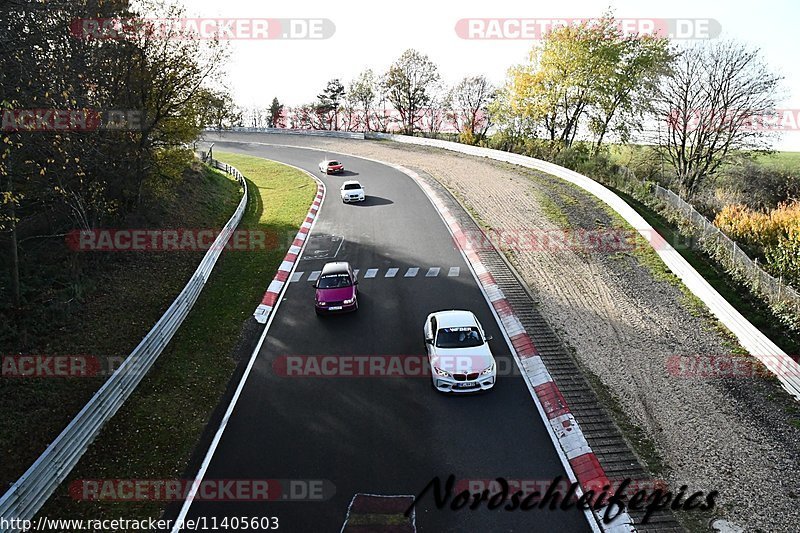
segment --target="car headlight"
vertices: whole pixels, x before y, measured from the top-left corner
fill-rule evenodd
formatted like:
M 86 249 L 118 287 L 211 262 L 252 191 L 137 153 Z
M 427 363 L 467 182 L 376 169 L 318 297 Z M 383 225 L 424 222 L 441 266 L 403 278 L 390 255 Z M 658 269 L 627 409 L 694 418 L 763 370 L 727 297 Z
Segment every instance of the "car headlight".
M 437 367 L 433 367 L 435 372 L 439 375 L 441 376 L 450 377 L 450 373 L 444 370 Z
M 319 300 L 318 305 L 322 306 L 326 305 L 326 302 L 322 301 L 320 301 Z
M 480 373 L 482 374 L 480 375 L 486 375 L 491 374 L 495 367 L 494 363 Z
M 343 304 L 348 305 L 352 304 L 355 300 L 355 298 L 351 298 L 343 301 Z

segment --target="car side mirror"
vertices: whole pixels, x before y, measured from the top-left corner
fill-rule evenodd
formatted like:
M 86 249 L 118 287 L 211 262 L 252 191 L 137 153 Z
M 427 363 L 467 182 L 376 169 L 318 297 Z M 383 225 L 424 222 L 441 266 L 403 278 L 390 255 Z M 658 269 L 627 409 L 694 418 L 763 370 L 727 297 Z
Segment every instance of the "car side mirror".
M 493 336 L 491 335 L 489 335 L 485 337 L 485 339 L 487 342 L 493 340 Z
M 431 344 L 433 343 L 433 339 L 431 338 L 426 338 L 425 341 L 426 344 Z
M 359 283 L 359 281 L 358 280 L 354 280 L 353 284 L 356 285 L 360 284 Z

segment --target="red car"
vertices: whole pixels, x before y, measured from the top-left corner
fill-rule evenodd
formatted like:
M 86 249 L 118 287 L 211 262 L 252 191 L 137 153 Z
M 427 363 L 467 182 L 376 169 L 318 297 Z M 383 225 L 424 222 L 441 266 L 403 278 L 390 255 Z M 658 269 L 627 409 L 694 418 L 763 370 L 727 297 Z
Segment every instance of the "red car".
M 320 275 L 315 284 L 315 310 L 317 314 L 353 311 L 358 309 L 357 295 L 358 291 L 357 287 L 358 283 L 349 262 L 332 262 L 324 265 Z
M 327 160 L 327 159 L 320 162 L 319 167 L 320 172 L 323 172 L 327 174 L 331 174 L 342 173 L 344 170 L 344 165 L 336 160 Z

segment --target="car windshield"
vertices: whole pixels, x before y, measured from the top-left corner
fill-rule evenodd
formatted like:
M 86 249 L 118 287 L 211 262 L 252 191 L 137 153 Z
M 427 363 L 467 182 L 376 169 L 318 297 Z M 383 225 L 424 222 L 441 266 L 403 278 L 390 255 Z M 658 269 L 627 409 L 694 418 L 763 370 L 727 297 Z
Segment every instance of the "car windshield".
M 436 346 L 440 348 L 459 348 L 476 347 L 482 345 L 483 341 L 477 327 L 456 327 L 454 328 L 443 328 L 438 330 L 436 341 Z
M 331 166 L 339 165 L 340 163 L 337 161 L 329 161 L 328 165 Z
M 346 184 L 344 187 L 345 190 L 356 190 L 361 189 L 361 188 L 360 184 Z
M 319 278 L 318 288 L 321 289 L 344 288 L 352 285 L 349 274 L 342 273 L 340 274 L 332 274 L 323 276 Z

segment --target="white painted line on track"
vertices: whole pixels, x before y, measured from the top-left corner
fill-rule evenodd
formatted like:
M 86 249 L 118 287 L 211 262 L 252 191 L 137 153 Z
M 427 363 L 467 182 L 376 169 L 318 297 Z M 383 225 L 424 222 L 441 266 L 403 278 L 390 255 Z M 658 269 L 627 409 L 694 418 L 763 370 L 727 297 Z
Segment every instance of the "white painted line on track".
M 398 268 L 389 268 L 386 273 L 385 276 L 387 278 L 391 278 L 395 277 L 399 270 Z
M 439 275 L 440 269 L 439 267 L 430 267 L 426 274 L 426 277 L 436 277 Z
M 309 275 L 308 280 L 308 281 L 312 282 L 317 280 L 319 277 L 321 273 L 321 271 L 314 271 Z
M 459 276 L 460 272 L 460 267 L 451 267 L 448 273 L 448 277 L 455 277 Z
M 222 419 L 203 460 L 195 478 L 172 528 L 171 533 L 180 533 L 183 524 L 200 487 L 229 421 L 267 335 L 282 300 L 280 297 L 269 311 L 264 328 L 252 353 L 246 367 Z M 312 178 L 323 189 L 319 205 L 320 209 L 325 201 L 326 191 L 324 183 L 311 173 L 298 167 L 292 167 L 297 168 Z M 293 269 L 297 267 L 298 261 L 294 263 Z M 314 224 L 312 223 L 309 228 L 309 234 Z
M 365 279 L 372 278 L 376 277 L 378 270 L 379 269 L 368 269 L 365 274 L 364 277 Z
M 419 268 L 415 267 L 410 267 L 406 272 L 404 277 L 415 277 L 419 271 Z
M 297 282 L 301 280 L 304 273 L 305 272 L 297 272 L 293 273 L 290 279 L 290 282 Z

